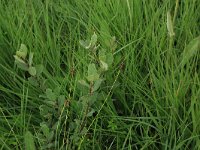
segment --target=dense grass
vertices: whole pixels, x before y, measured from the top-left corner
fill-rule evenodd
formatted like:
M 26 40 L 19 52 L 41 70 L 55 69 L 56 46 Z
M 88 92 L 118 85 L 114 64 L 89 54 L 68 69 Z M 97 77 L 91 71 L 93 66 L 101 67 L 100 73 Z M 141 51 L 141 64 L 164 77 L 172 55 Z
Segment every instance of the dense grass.
M 200 61 L 200 53 L 199 49 L 187 59 L 188 51 L 187 46 L 192 40 L 200 35 L 200 0 L 185 0 L 180 2 L 172 0 L 68 0 L 48 0 L 44 1 L 38 0 L 27 1 L 23 0 L 14 1 L 0 0 L 0 120 L 0 149 L 25 149 L 24 135 L 28 130 L 34 135 L 34 139 L 37 149 L 42 148 L 41 140 L 38 136 L 40 129 L 40 124 L 43 120 L 38 107 L 46 102 L 39 95 L 45 94 L 43 90 L 28 83 L 26 74 L 15 66 L 13 56 L 22 43 L 26 44 L 29 50 L 34 52 L 34 63 L 44 65 L 45 69 L 43 75 L 49 88 L 54 89 L 59 86 L 61 92 L 69 102 L 69 106 L 64 108 L 66 112 L 64 120 L 57 128 L 54 140 L 60 143 L 55 145 L 54 149 L 174 149 L 200 149 L 200 139 L 200 71 L 199 67 Z M 106 43 L 113 35 L 117 39 L 117 48 L 114 52 L 115 62 L 112 68 L 106 76 L 106 81 L 100 90 L 107 94 L 103 101 L 98 103 L 95 107 L 100 108 L 97 115 L 86 119 L 87 134 L 81 135 L 70 128 L 70 123 L 77 119 L 84 121 L 70 104 L 78 100 L 82 93 L 77 89 L 77 81 L 85 77 L 90 59 L 88 52 L 80 46 L 79 40 L 90 38 L 94 31 L 97 33 L 99 42 L 106 49 Z M 167 24 L 167 11 L 171 11 L 172 17 L 176 14 L 174 18 L 174 37 L 168 37 Z M 182 66 L 183 59 L 187 60 Z M 74 136 L 79 138 L 75 141 Z M 178 14 L 174 13 L 176 9 Z

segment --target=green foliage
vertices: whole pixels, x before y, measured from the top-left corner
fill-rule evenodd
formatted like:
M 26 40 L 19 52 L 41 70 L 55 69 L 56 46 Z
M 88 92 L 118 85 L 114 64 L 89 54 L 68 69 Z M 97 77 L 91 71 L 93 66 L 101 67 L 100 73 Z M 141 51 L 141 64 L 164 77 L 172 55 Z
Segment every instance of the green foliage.
M 191 41 L 190 42 L 186 47 L 183 52 L 182 55 L 181 65 L 183 66 L 193 57 L 197 54 L 198 54 L 198 52 L 200 49 L 200 36 L 199 36 L 195 38 Z
M 86 49 L 94 50 L 95 49 L 96 50 L 92 53 L 93 57 L 91 57 L 90 62 L 87 66 L 88 66 L 87 77 L 86 76 L 87 81 L 83 79 L 79 80 L 78 82 L 80 91 L 83 95 L 79 97 L 79 101 L 75 102 L 72 103 L 72 108 L 76 111 L 77 117 L 74 122 L 70 123 L 74 125 L 70 125 L 76 127 L 72 129 L 73 134 L 71 138 L 74 142 L 75 146 L 81 142 L 81 135 L 84 136 L 88 134 L 88 130 L 85 128 L 87 127 L 89 118 L 94 117 L 92 116 L 100 110 L 94 105 L 100 103 L 98 102 L 102 100 L 100 97 L 102 91 L 101 87 L 103 87 L 103 83 L 106 80 L 102 77 L 106 74 L 105 73 L 104 71 L 108 70 L 108 65 L 111 66 L 113 61 L 113 56 L 111 52 L 103 50 L 104 51 L 97 51 L 100 46 L 100 45 L 96 46 L 97 40 L 97 35 L 94 33 L 91 38 L 90 42 L 89 47 L 86 46 L 82 43 L 86 43 L 86 41 L 80 41 L 80 44 Z M 98 62 L 96 62 L 95 55 L 96 57 L 98 52 L 99 53 L 99 57 Z M 106 68 L 105 69 L 105 65 L 103 69 L 102 64 L 103 61 L 105 61 Z
M 89 49 L 93 50 L 97 49 L 96 42 L 97 44 L 97 35 L 94 33 L 91 38 L 89 42 L 86 40 L 87 41 L 81 40 L 79 42 L 85 49 Z
M 80 0 L 70 1 L 63 0 L 53 1 L 43 1 L 39 0 L 29 1 L 20 0 L 14 1 L 1 0 L 0 9 L 0 92 L 0 149 L 26 149 L 30 144 L 35 145 L 35 149 L 60 149 L 77 149 L 81 150 L 94 149 L 147 149 L 151 150 L 158 149 L 200 149 L 199 92 L 200 79 L 199 60 L 199 20 L 200 1 L 196 0 L 174 1 L 118 0 L 100 0 L 96 1 L 90 0 L 84 1 Z M 29 138 L 25 137 L 27 131 L 32 133 Z M 33 138 L 33 142 L 28 141 Z
M 25 44 L 21 44 L 20 48 L 17 52 L 16 50 L 16 56 L 17 56 L 22 59 L 25 60 L 27 56 L 27 52 L 28 52 L 27 48 Z
M 35 67 L 30 67 L 29 66 L 28 71 L 31 76 L 35 76 L 37 72 Z
M 43 71 L 43 65 L 39 64 L 40 65 L 33 66 L 33 59 L 34 53 L 32 52 L 29 53 L 29 57 L 27 60 L 28 50 L 25 44 L 21 44 L 20 50 L 16 51 L 16 55 L 14 55 L 15 61 L 15 65 L 16 63 L 17 67 L 25 71 L 28 71 L 29 74 L 34 77 L 35 76 L 36 76 L 37 74 L 38 78 Z M 30 79 L 31 83 L 32 83 L 36 85 L 36 83 L 34 83 L 33 78 Z
M 88 74 L 87 79 L 89 82 L 93 82 L 99 79 L 99 75 L 95 66 L 95 64 L 89 64 L 88 69 Z
M 56 96 L 54 92 L 53 93 L 52 89 L 51 89 L 47 88 L 49 89 L 46 89 L 45 95 L 46 93 L 46 98 L 51 101 L 55 101 L 56 100 Z
M 34 138 L 31 132 L 29 131 L 27 131 L 24 136 L 25 145 L 25 149 L 28 150 L 36 150 L 35 143 L 34 142 Z

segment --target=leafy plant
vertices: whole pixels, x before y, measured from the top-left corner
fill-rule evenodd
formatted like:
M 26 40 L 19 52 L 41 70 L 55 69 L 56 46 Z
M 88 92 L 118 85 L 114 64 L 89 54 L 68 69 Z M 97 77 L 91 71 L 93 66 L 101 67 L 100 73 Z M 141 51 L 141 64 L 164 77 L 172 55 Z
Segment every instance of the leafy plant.
M 103 77 L 106 73 L 111 67 L 114 59 L 113 54 L 111 50 L 106 50 L 97 45 L 97 35 L 94 33 L 92 36 L 90 41 L 80 41 L 80 43 L 84 48 L 89 50 L 88 54 L 92 51 L 93 58 L 92 56 L 90 62 L 88 65 L 87 75 L 85 78 L 78 81 L 79 88 L 81 93 L 78 99 L 71 102 L 70 110 L 71 109 L 76 112 L 76 117 L 70 119 L 74 120 L 69 123 L 69 130 L 73 133 L 70 138 L 76 146 L 81 139 L 81 135 L 87 134 L 88 118 L 93 117 L 93 114 L 97 112 L 99 108 L 94 107 L 96 102 L 101 99 L 103 92 L 105 96 L 105 93 L 101 89 L 102 86 L 106 79 Z M 40 124 L 40 130 L 37 134 L 38 139 L 39 137 L 41 147 L 42 149 L 51 148 L 56 148 L 59 141 L 56 141 L 56 134 L 59 129 L 59 125 L 63 124 L 65 120 L 61 117 L 67 115 L 67 109 L 65 109 L 67 100 L 66 101 L 66 96 L 61 94 L 59 87 L 52 90 L 50 87 L 46 87 L 46 88 L 43 94 L 38 96 L 44 100 L 44 104 L 40 105 L 39 110 L 43 120 Z M 27 47 L 23 44 L 21 44 L 20 50 L 16 52 L 16 55 L 14 55 L 16 65 L 21 69 L 28 72 L 30 76 L 28 79 L 29 83 L 39 87 L 41 80 L 44 80 L 44 77 L 42 77 L 43 65 L 35 65 L 33 61 L 33 53 L 31 52 L 28 53 Z M 99 51 L 98 48 L 102 48 Z
M 63 95 L 59 95 L 59 91 L 58 88 L 53 91 L 49 88 L 46 88 L 45 93 L 42 95 L 38 95 L 38 97 L 42 98 L 45 100 L 44 104 L 39 107 L 40 113 L 43 118 L 43 122 L 40 123 L 40 131 L 37 135 L 40 139 L 41 148 L 44 149 L 48 148 L 52 148 L 57 144 L 52 140 L 55 138 L 55 134 L 56 126 L 59 121 L 55 119 L 59 118 L 59 116 L 61 112 L 62 107 L 64 106 L 65 96 Z M 32 52 L 28 53 L 27 47 L 23 44 L 21 44 L 21 46 L 14 56 L 15 60 L 15 64 L 16 64 L 18 68 L 28 72 L 30 76 L 29 78 L 28 76 L 28 82 L 31 84 L 40 88 L 41 83 L 45 81 L 45 80 L 42 76 L 43 69 L 43 65 L 39 64 L 38 65 L 34 65 L 33 58 L 34 54 Z M 33 135 L 29 132 L 27 132 L 25 136 L 25 137 L 29 136 L 31 140 L 25 140 L 25 143 L 31 143 L 26 145 L 30 145 L 29 147 L 33 149 L 33 143 L 31 139 L 31 135 Z M 29 56 L 28 58 L 26 57 Z
M 37 64 L 36 66 L 33 62 L 34 54 L 33 52 L 29 52 L 28 54 L 28 51 L 27 46 L 25 44 L 21 44 L 20 49 L 16 51 L 16 54 L 14 56 L 15 60 L 15 64 L 16 64 L 18 68 L 24 71 L 27 71 L 29 73 L 30 77 L 28 77 L 29 83 L 31 83 L 33 85 L 37 86 L 41 84 L 41 75 L 43 71 L 44 68 L 42 64 Z
M 97 36 L 95 32 L 92 36 L 90 42 L 81 40 L 80 43 L 84 48 L 89 50 L 88 54 L 92 51 L 93 58 L 92 56 L 88 65 L 88 69 L 86 78 L 78 81 L 78 85 L 80 90 L 82 94 L 78 101 L 73 102 L 74 108 L 76 110 L 80 110 L 76 113 L 79 114 L 77 119 L 71 124 L 76 124 L 76 129 L 72 132 L 74 132 L 73 136 L 76 140 L 73 142 L 76 144 L 78 143 L 76 142 L 81 140 L 81 136 L 79 135 L 87 134 L 88 131 L 85 128 L 88 124 L 87 120 L 95 114 L 98 110 L 98 108 L 94 106 L 96 105 L 94 104 L 99 103 L 99 101 L 103 100 L 101 95 L 104 93 L 105 94 L 101 88 L 105 82 L 106 80 L 104 77 L 107 71 L 108 72 L 110 71 L 109 70 L 112 66 L 113 60 L 114 62 L 114 57 L 112 51 L 112 49 L 108 50 L 103 49 L 99 43 L 97 46 Z M 98 56 L 98 58 L 95 57 Z

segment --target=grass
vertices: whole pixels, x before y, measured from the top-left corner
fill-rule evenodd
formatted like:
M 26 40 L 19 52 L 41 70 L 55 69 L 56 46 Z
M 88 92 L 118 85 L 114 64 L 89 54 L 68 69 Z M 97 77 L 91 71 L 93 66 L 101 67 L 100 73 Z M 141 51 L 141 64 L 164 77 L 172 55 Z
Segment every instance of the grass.
M 0 101 L 0 149 L 25 149 L 26 142 L 35 143 L 36 149 L 48 149 L 47 145 L 53 149 L 182 149 L 200 149 L 200 103 L 200 72 L 199 68 L 200 56 L 199 46 L 195 48 L 194 38 L 199 45 L 200 26 L 200 1 L 196 0 L 175 1 L 171 0 L 166 1 L 148 0 L 82 0 L 70 1 L 59 0 L 55 1 L 51 0 L 42 1 L 38 0 L 30 1 L 21 0 L 15 1 L 0 0 Z M 78 81 L 85 78 L 91 59 L 89 52 L 79 45 L 79 41 L 83 39 L 90 39 L 94 32 L 97 34 L 99 42 L 103 48 L 108 49 L 107 42 L 115 35 L 117 43 L 117 49 L 113 52 L 115 60 L 111 68 L 105 75 L 105 81 L 98 90 L 103 96 L 99 96 L 93 108 L 97 110 L 92 117 L 84 117 L 88 108 L 82 107 L 80 98 L 84 94 L 78 87 Z M 46 105 L 45 99 L 39 95 L 44 95 L 46 87 L 52 89 L 59 88 L 61 94 L 66 97 L 69 106 L 63 107 L 62 111 L 52 122 L 57 123 L 50 131 L 55 127 L 53 140 L 47 140 L 41 137 L 41 123 L 45 121 L 44 117 L 40 114 L 40 105 Z M 46 81 L 44 89 L 31 85 L 27 80 L 28 75 L 14 65 L 14 54 L 19 48 L 21 43 L 25 44 L 30 52 L 34 52 L 34 64 L 43 64 L 44 69 L 42 81 Z M 167 28 L 167 11 L 171 11 L 175 36 L 170 37 Z M 29 140 L 25 140 L 28 131 Z

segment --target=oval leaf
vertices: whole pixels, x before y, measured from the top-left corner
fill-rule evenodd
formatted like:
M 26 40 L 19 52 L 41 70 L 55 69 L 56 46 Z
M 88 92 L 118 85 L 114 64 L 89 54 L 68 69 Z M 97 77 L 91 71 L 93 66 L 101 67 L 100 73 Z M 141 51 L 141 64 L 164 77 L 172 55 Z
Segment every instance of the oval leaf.
M 78 83 L 83 86 L 87 88 L 90 88 L 90 85 L 84 80 L 79 80 Z
M 101 49 L 99 52 L 99 59 L 100 61 L 104 61 L 105 63 L 106 59 L 106 53 L 105 49 Z
M 92 36 L 90 41 L 91 47 L 94 47 L 96 44 L 97 40 L 97 36 L 94 31 L 94 34 Z
M 108 69 L 108 64 L 103 61 L 99 61 L 101 62 L 101 68 L 104 70 L 102 71 L 107 71 Z
M 21 44 L 19 51 L 16 52 L 16 55 L 24 59 L 26 59 L 27 53 L 27 48 L 25 44 Z
M 41 63 L 40 65 L 36 65 L 35 67 L 36 69 L 37 75 L 39 75 L 43 72 L 44 68 L 44 67 Z
M 56 100 L 56 96 L 54 92 L 52 91 L 53 90 L 48 88 L 46 91 L 46 96 L 49 100 L 54 101 Z
M 28 71 L 31 76 L 35 76 L 36 74 L 36 68 L 34 67 L 30 67 L 29 66 Z
M 93 89 L 92 93 L 93 92 L 94 92 L 100 88 L 98 87 L 100 87 L 103 80 L 104 79 L 97 79 L 99 80 L 95 81 Z
M 26 55 L 26 53 L 21 51 L 17 51 L 16 54 L 17 56 L 25 60 L 26 58 L 27 53 Z
M 96 67 L 94 63 L 90 64 L 89 63 L 88 70 L 88 78 L 87 76 L 88 81 L 92 82 L 99 79 L 99 73 L 98 75 Z
M 40 122 L 41 129 L 43 133 L 45 136 L 46 137 L 48 137 L 50 132 L 49 129 L 49 127 L 44 123 L 46 122 L 42 122 L 41 124 Z
M 108 66 L 111 66 L 113 62 L 114 58 L 113 59 L 113 54 L 111 53 L 107 53 L 106 58 L 106 64 L 107 62 Z

